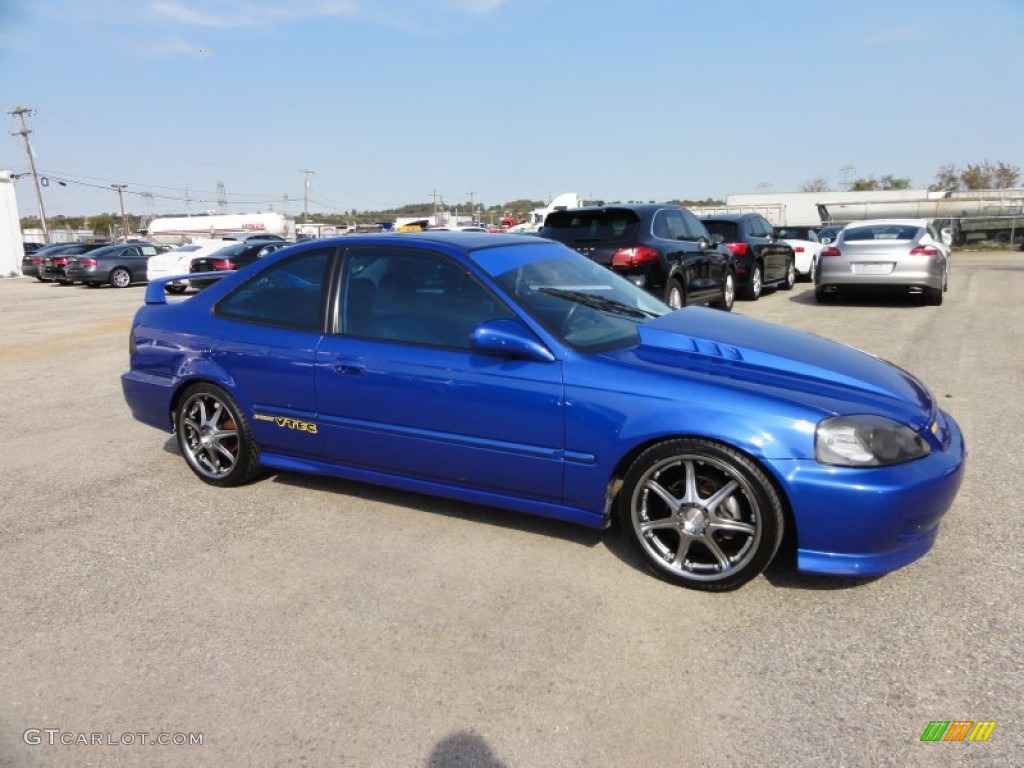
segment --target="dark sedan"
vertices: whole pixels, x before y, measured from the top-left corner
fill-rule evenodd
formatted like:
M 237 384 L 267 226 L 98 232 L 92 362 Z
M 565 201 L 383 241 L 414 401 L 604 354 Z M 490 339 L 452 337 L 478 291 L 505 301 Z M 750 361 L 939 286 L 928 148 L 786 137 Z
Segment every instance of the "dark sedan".
M 784 290 L 792 289 L 796 281 L 795 254 L 792 247 L 778 239 L 773 226 L 760 214 L 753 213 L 712 215 L 700 218 L 716 241 L 721 242 L 731 251 L 736 261 L 736 280 L 739 296 L 749 300 L 757 300 L 765 286 L 775 285 Z
M 228 246 L 204 257 L 194 259 L 190 269 L 191 273 L 209 272 L 240 269 L 275 251 L 287 246 L 288 242 L 277 238 L 273 239 L 265 238 L 261 239 L 251 239 Z M 189 280 L 190 286 L 198 290 L 207 287 L 213 280 L 200 280 Z
M 712 244 L 709 232 L 690 211 L 673 204 L 618 204 L 605 206 L 558 210 L 547 215 L 539 236 L 566 244 L 597 263 L 609 268 L 660 299 L 674 309 L 691 304 L 708 304 L 728 311 L 732 308 L 734 296 L 733 260 L 728 250 Z
M 123 243 L 100 248 L 86 254 L 69 256 L 64 272 L 64 281 L 71 283 L 79 281 L 90 287 L 98 287 L 104 284 L 119 288 L 147 281 L 147 263 L 149 258 L 159 253 L 159 246 L 143 243 Z
M 40 268 L 42 265 L 45 257 L 69 246 L 69 243 L 56 243 L 52 244 L 44 245 L 34 249 L 25 248 L 21 268 L 22 275 L 28 277 L 34 277 L 39 280 L 44 280 L 40 276 Z
M 38 279 L 45 282 L 56 281 L 62 284 L 71 284 L 66 276 L 65 271 L 68 261 L 72 257 L 82 255 L 109 245 L 109 241 L 96 241 L 92 242 L 65 244 L 61 247 L 43 256 L 36 275 Z M 39 255 L 37 251 L 34 257 Z

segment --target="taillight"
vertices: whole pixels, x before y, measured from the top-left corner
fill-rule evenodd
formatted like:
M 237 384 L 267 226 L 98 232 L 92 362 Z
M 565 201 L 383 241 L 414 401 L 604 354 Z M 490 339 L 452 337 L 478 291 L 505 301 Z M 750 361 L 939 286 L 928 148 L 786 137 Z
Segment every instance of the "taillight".
M 84 258 L 79 261 L 79 264 L 83 267 L 95 267 L 97 264 L 97 260 L 90 258 Z
M 803 253 L 804 251 L 804 247 L 800 246 L 792 246 L 793 249 L 795 253 Z
M 40 257 L 36 257 L 32 256 L 31 260 L 34 266 L 42 264 L 44 258 Z
M 57 266 L 66 266 L 68 261 L 67 257 L 61 257 L 53 259 L 53 264 Z
M 655 249 L 645 246 L 636 246 L 638 247 L 624 248 L 620 249 L 614 254 L 611 264 L 612 268 L 632 268 L 647 263 L 655 262 L 659 261 L 660 257 L 659 253 Z
M 821 255 L 823 257 L 837 257 L 841 256 L 841 252 L 838 248 L 834 247 L 829 247 L 822 250 Z
M 733 255 L 740 256 L 746 255 L 749 249 L 748 243 L 742 242 L 735 242 L 733 243 L 723 243 L 726 247 Z
M 220 259 L 212 262 L 211 267 L 215 270 L 233 270 L 236 266 L 234 262 L 228 259 Z
M 933 246 L 917 246 L 910 251 L 910 255 L 934 257 L 940 255 L 940 250 Z

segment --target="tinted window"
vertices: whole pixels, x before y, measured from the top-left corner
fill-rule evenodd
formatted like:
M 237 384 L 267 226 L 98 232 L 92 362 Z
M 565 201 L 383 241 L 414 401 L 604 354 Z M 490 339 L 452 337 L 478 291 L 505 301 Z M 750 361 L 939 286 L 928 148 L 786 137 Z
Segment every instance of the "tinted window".
M 749 221 L 749 225 L 751 234 L 760 237 L 768 237 L 774 234 L 773 226 L 765 219 L 758 216 L 754 216 Z
M 713 235 L 719 235 L 723 237 L 725 242 L 735 242 L 739 240 L 738 228 L 736 223 L 731 221 L 715 220 L 705 220 L 704 224 L 708 231 Z
M 576 242 L 635 239 L 639 228 L 640 219 L 636 213 L 629 209 L 601 209 L 592 211 L 571 210 L 554 212 L 548 215 L 545 221 L 542 234 L 546 237 L 552 237 L 562 242 Z
M 875 240 L 911 240 L 916 237 L 921 227 L 901 225 L 877 225 L 865 227 L 847 227 L 844 236 L 845 242 Z
M 683 209 L 680 213 L 683 220 L 688 239 L 695 241 L 702 239 L 709 240 L 709 235 L 705 226 L 689 211 Z
M 471 348 L 471 334 L 474 327 L 487 320 L 511 317 L 512 313 L 462 267 L 431 251 L 401 248 L 361 248 L 347 254 L 340 306 L 341 332 L 368 338 L 467 349 Z
M 683 219 L 678 210 L 670 209 L 663 209 L 656 212 L 653 224 L 653 234 L 658 238 L 673 240 L 688 239 Z
M 229 318 L 277 326 L 307 330 L 318 330 L 321 325 L 323 297 L 331 251 L 326 249 L 303 253 L 267 268 L 223 299 L 217 306 L 217 314 Z

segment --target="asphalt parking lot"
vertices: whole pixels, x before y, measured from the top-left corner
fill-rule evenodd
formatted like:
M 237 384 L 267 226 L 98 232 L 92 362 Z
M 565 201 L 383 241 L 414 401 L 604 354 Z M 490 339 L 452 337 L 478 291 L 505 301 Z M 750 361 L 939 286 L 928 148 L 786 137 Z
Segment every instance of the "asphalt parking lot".
M 899 364 L 924 380 L 963 427 L 969 447 L 968 475 L 931 553 L 908 567 L 872 581 L 807 578 L 782 562 L 737 592 L 713 595 L 673 587 L 651 576 L 620 536 L 375 487 L 298 475 L 277 475 L 235 490 L 206 487 L 189 472 L 171 438 L 132 420 L 120 392 L 130 318 L 145 288 L 85 290 L 22 279 L 0 281 L 0 421 L 3 433 L 0 526 L 0 648 L 0 765 L 5 766 L 706 766 L 1020 766 L 1024 752 L 1023 450 L 1020 437 L 1024 420 L 1024 252 L 955 253 L 949 293 L 942 308 L 880 298 L 818 307 L 808 284 L 736 305 L 736 311 L 841 340 Z M 921 743 L 921 734 L 932 720 L 997 721 L 985 743 Z M 197 740 L 202 744 L 152 744 L 160 733 Z

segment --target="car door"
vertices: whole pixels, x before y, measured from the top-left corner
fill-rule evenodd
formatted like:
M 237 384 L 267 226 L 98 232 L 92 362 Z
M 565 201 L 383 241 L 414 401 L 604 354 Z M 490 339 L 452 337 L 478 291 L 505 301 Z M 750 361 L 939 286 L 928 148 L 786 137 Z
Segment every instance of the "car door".
M 496 493 L 556 501 L 562 497 L 564 435 L 562 365 L 480 354 L 471 348 L 470 333 L 478 322 L 515 316 L 502 300 L 471 276 L 465 267 L 429 249 L 389 245 L 356 247 L 347 252 L 339 293 L 336 332 L 325 337 L 316 355 L 317 396 L 325 446 L 333 461 L 370 470 Z
M 651 226 L 651 233 L 658 241 L 658 248 L 664 254 L 666 274 L 660 278 L 665 281 L 670 275 L 678 276 L 683 283 L 686 293 L 686 301 L 700 293 L 699 273 L 701 268 L 700 261 L 701 255 L 696 243 L 688 241 L 684 223 L 676 208 L 664 208 L 656 211 L 653 216 Z
M 788 248 L 781 245 L 776 241 L 774 229 L 768 221 L 760 216 L 752 216 L 749 222 L 751 234 L 758 238 L 762 244 L 761 251 L 765 277 L 765 282 L 776 282 L 784 279 L 788 265 Z
M 211 358 L 230 372 L 233 380 L 232 391 L 247 414 L 254 437 L 263 452 L 302 457 L 321 457 L 322 442 L 316 416 L 316 397 L 314 366 L 317 348 L 323 335 L 328 278 L 335 248 L 319 248 L 302 252 L 260 271 L 218 302 L 215 306 L 210 325 L 210 338 L 215 340 Z
M 712 245 L 710 235 L 704 225 L 689 211 L 684 209 L 678 212 L 681 219 L 687 241 L 694 243 L 696 251 L 699 255 L 695 260 L 698 265 L 697 273 L 694 281 L 695 295 L 703 299 L 716 297 L 721 293 L 724 283 L 727 262 L 723 256 L 717 252 L 717 247 Z

